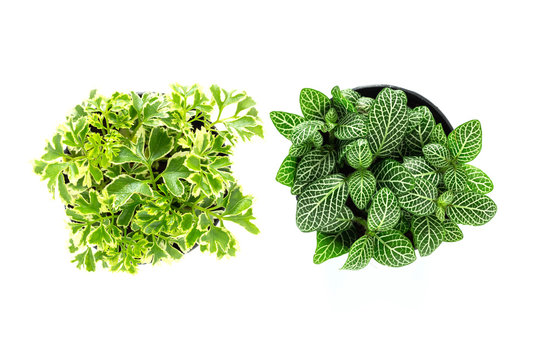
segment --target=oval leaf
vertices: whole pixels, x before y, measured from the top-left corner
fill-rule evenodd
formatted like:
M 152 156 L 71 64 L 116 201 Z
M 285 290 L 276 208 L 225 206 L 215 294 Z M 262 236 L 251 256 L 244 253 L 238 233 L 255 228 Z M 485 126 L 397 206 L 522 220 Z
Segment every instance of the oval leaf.
M 354 242 L 350 249 L 347 259 L 342 268 L 342 270 L 359 270 L 367 266 L 373 256 L 373 239 L 367 236 L 363 236 Z
M 437 168 L 444 168 L 450 164 L 450 155 L 448 149 L 444 146 L 440 144 L 436 143 L 432 143 L 423 147 L 423 153 L 427 161 L 433 166 Z
M 465 163 L 474 160 L 481 150 L 482 144 L 482 131 L 480 122 L 477 120 L 471 120 L 459 126 L 450 133 L 448 137 L 448 146 L 451 156 L 461 163 Z
M 367 205 L 375 192 L 376 188 L 376 182 L 375 178 L 371 172 L 364 169 L 360 169 L 355 172 L 349 177 L 347 181 L 350 195 L 353 202 L 358 209 L 364 209 Z
M 334 235 L 327 234 L 319 232 L 317 234 L 317 245 L 313 259 L 314 264 L 320 264 L 329 259 L 340 256 L 348 252 L 350 247 L 358 238 L 357 230 L 349 229 Z
M 381 188 L 375 195 L 369 210 L 367 219 L 368 229 L 372 231 L 383 231 L 391 229 L 398 223 L 401 213 L 398 202 L 394 194 L 387 188 Z
M 443 225 L 435 215 L 430 216 L 414 217 L 411 224 L 411 230 L 413 234 L 414 245 L 418 249 L 421 256 L 428 256 L 439 247 L 443 240 L 444 234 L 444 229 Z
M 303 122 L 304 118 L 298 115 L 290 113 L 277 111 L 271 111 L 270 116 L 271 120 L 278 131 L 281 134 L 286 138 L 289 139 L 291 138 L 293 129 L 299 124 Z
M 469 191 L 456 193 L 453 200 L 452 204 L 447 207 L 447 214 L 455 223 L 466 225 L 474 225 L 476 226 L 483 225 L 491 220 L 496 213 L 497 207 L 494 201 L 487 196 Z
M 296 177 L 294 182 L 298 184 L 306 184 L 329 174 L 333 171 L 337 160 L 337 156 L 336 152 L 331 150 L 321 148 L 319 149 L 313 149 L 300 160 L 296 172 Z
M 349 113 L 343 117 L 334 130 L 335 137 L 341 140 L 349 140 L 356 139 L 362 137 L 362 138 L 367 136 L 367 131 L 366 122 L 365 118 L 361 115 L 357 113 Z
M 406 237 L 395 230 L 389 230 L 384 232 L 378 233 L 374 236 L 374 250 L 373 257 L 380 264 L 393 267 L 399 267 L 407 265 L 415 261 L 416 259 L 416 255 L 414 249 L 410 240 Z
M 467 178 L 467 189 L 481 194 L 486 194 L 492 191 L 494 187 L 491 179 L 481 170 L 471 165 L 466 164 L 462 167 L 465 171 Z
M 377 181 L 377 185 L 380 187 L 386 187 L 388 188 L 397 195 L 406 193 L 412 189 L 415 183 L 415 179 L 402 164 L 392 159 L 386 159 L 374 166 L 373 172 Z
M 286 186 L 290 187 L 293 185 L 297 167 L 298 161 L 296 157 L 291 156 L 287 156 L 282 163 L 280 167 L 276 176 L 276 181 Z
M 356 168 L 354 169 L 366 168 L 370 166 L 373 159 L 367 140 L 363 139 L 359 139 L 352 142 L 346 146 L 345 150 L 345 154 L 347 161 L 351 167 Z
M 320 92 L 313 89 L 305 88 L 300 91 L 300 107 L 306 121 L 319 121 L 324 122 L 326 113 L 328 112 L 331 106 L 330 100 L 327 96 Z
M 437 189 L 434 184 L 422 178 L 417 178 L 414 187 L 408 192 L 398 196 L 398 201 L 403 209 L 415 215 L 424 216 L 432 214 L 436 210 Z

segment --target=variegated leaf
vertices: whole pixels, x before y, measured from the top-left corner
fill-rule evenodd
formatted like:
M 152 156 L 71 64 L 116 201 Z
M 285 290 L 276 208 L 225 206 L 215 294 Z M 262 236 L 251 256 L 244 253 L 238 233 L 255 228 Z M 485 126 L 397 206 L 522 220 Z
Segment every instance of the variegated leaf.
M 308 121 L 319 121 L 324 122 L 326 113 L 328 112 L 331 106 L 331 101 L 327 96 L 320 92 L 313 89 L 305 88 L 300 91 L 300 107 L 305 119 Z
M 445 220 L 446 216 L 445 208 L 439 205 L 437 205 L 436 209 L 434 215 L 435 213 L 436 218 L 442 223 Z
M 349 113 L 340 120 L 338 124 L 334 130 L 335 137 L 341 140 L 349 140 L 366 137 L 367 135 L 366 119 L 363 115 L 356 113 Z
M 298 163 L 298 158 L 290 156 L 287 156 L 282 163 L 277 173 L 276 177 L 276 181 L 286 186 L 290 187 L 293 185 L 296 171 Z
M 415 179 L 404 166 L 395 160 L 391 159 L 385 159 L 377 164 L 373 169 L 373 173 L 377 181 L 378 187 L 386 187 L 388 188 L 397 195 L 406 193 L 412 189 L 415 183 Z
M 353 89 L 342 89 L 341 92 L 344 98 L 345 98 L 351 102 L 351 103 L 356 104 L 357 102 L 361 97 L 361 96 L 358 92 Z M 356 110 L 357 109 L 353 110 L 356 111 Z
M 321 147 L 323 145 L 324 141 L 322 134 L 320 132 L 316 132 L 312 138 L 311 141 L 312 145 L 317 148 Z
M 407 98 L 404 92 L 400 90 L 395 90 L 388 88 L 384 88 L 377 96 L 373 105 L 370 110 L 367 123 L 368 127 L 368 139 L 372 152 L 375 156 L 386 157 L 397 152 L 403 140 L 407 127 L 408 120 L 407 113 Z
M 357 111 L 361 114 L 369 114 L 369 112 L 375 100 L 369 97 L 360 97 L 356 102 L 356 107 Z
M 454 198 L 454 192 L 450 190 L 448 190 L 439 195 L 438 200 L 437 198 L 437 203 L 442 206 L 445 207 L 452 203 L 452 202 Z
M 367 266 L 373 256 L 374 245 L 373 244 L 373 239 L 368 236 L 363 236 L 354 242 L 349 251 L 347 259 L 342 268 L 342 270 L 359 270 Z
M 296 216 L 297 227 L 304 232 L 310 232 L 323 227 L 335 219 L 340 212 L 346 201 L 348 192 L 345 177 L 341 174 L 332 174 L 317 180 L 307 186 L 298 198 Z
M 313 139 L 315 135 L 318 131 L 322 129 L 324 125 L 324 123 L 317 121 L 306 121 L 299 124 L 293 129 L 292 134 L 290 139 L 294 145 L 300 145 L 308 142 Z
M 471 120 L 459 126 L 450 133 L 448 137 L 448 146 L 451 156 L 461 163 L 466 163 L 474 160 L 481 150 L 482 144 L 482 134 L 481 125 L 478 120 Z
M 304 118 L 298 115 L 290 113 L 277 111 L 270 112 L 270 117 L 274 125 L 280 134 L 282 134 L 285 138 L 289 139 L 291 138 L 293 129 L 298 125 L 304 121 Z
M 365 209 L 372 197 L 375 192 L 376 188 L 376 182 L 375 178 L 369 170 L 361 169 L 354 172 L 347 180 L 348 187 L 350 196 L 353 202 L 358 209 Z
M 335 124 L 337 124 L 338 120 L 338 114 L 335 108 L 330 108 L 328 112 L 326 113 L 325 118 L 325 122 L 328 130 L 330 130 L 334 128 Z
M 431 166 L 427 162 L 423 157 L 414 156 L 412 157 L 404 157 L 403 162 L 403 166 L 415 177 L 419 177 L 429 181 L 436 185 L 442 182 L 442 174 Z
M 428 256 L 439 247 L 443 240 L 444 234 L 444 229 L 443 225 L 435 215 L 430 216 L 414 217 L 411 225 L 411 229 L 415 246 L 418 249 L 421 256 Z
M 417 155 L 422 154 L 422 148 L 430 142 L 430 136 L 433 130 L 435 123 L 433 116 L 429 109 L 425 106 L 420 106 L 413 109 L 409 114 L 409 123 L 407 133 L 405 137 L 405 144 L 410 153 Z
M 313 144 L 309 142 L 300 145 L 296 145 L 294 144 L 290 147 L 289 152 L 289 156 L 294 157 L 301 157 L 308 153 L 312 148 Z
M 345 153 L 348 164 L 355 169 L 366 168 L 370 166 L 373 158 L 367 140 L 363 139 L 355 140 L 346 146 Z
M 295 183 L 300 184 L 306 184 L 331 173 L 335 166 L 337 159 L 337 155 L 335 151 L 324 148 L 317 149 L 313 149 L 300 160 L 297 167 L 296 174 Z
M 466 225 L 474 225 L 476 226 L 483 225 L 491 220 L 496 213 L 497 207 L 493 200 L 488 197 L 488 196 L 469 191 L 454 194 L 455 195 L 452 204 L 447 207 L 447 214 L 455 223 Z
M 339 87 L 340 86 L 335 86 L 331 91 L 331 93 L 333 97 L 332 101 L 335 103 L 339 104 L 346 112 L 356 112 L 356 109 L 353 103 L 343 95 Z
M 417 178 L 413 188 L 407 192 L 400 195 L 398 195 L 398 201 L 403 209 L 417 216 L 424 216 L 432 214 L 436 210 L 437 189 L 434 184 L 422 178 Z
M 463 239 L 463 234 L 461 230 L 457 224 L 453 221 L 449 219 L 446 219 L 443 223 L 444 230 L 444 234 L 443 241 L 448 242 L 455 242 L 459 241 Z
M 381 188 L 374 196 L 368 212 L 367 223 L 369 231 L 383 231 L 391 229 L 398 223 L 401 213 L 399 204 L 397 198 L 388 188 Z
M 412 215 L 411 216 L 409 212 L 401 211 L 401 213 L 400 218 L 398 222 L 393 228 L 401 233 L 404 234 L 409 231 L 411 223 Z
M 327 260 L 340 256 L 348 252 L 351 246 L 358 238 L 358 234 L 356 230 L 352 229 L 349 229 L 333 235 L 319 232 L 317 234 L 317 245 L 313 259 L 314 264 L 320 264 Z
M 354 218 L 354 214 L 347 206 L 343 206 L 343 207 L 339 215 L 334 219 L 317 230 L 320 232 L 331 234 L 343 231 L 348 229 L 352 227 L 352 221 Z
M 467 176 L 465 170 L 460 166 L 457 167 L 451 166 L 446 171 L 444 174 L 444 183 L 447 189 L 456 192 L 464 191 L 467 187 Z
M 428 163 L 436 168 L 442 168 L 447 167 L 450 163 L 450 155 L 448 149 L 444 146 L 440 144 L 436 143 L 431 143 L 423 146 L 423 153 Z
M 486 194 L 492 191 L 494 187 L 492 182 L 488 175 L 481 170 L 469 164 L 464 164 L 463 168 L 465 171 L 467 178 L 467 189 L 481 194 Z
M 448 143 L 446 134 L 443 128 L 441 123 L 437 123 L 439 124 L 436 124 L 431 134 L 430 138 L 430 142 L 433 143 L 438 143 L 446 147 L 447 147 Z
M 414 249 L 410 240 L 396 230 L 389 230 L 374 235 L 374 250 L 373 257 L 380 264 L 393 267 L 399 267 L 407 265 L 415 261 L 416 259 L 416 255 Z

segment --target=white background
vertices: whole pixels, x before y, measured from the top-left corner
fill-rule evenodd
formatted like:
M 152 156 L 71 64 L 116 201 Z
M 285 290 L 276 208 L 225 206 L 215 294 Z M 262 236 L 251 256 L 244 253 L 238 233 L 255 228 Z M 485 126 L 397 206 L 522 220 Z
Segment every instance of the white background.
M 538 158 L 540 56 L 537 51 L 540 27 L 534 1 L 445 2 L 385 1 L 266 2 L 96 1 L 87 2 L 29 1 L 2 2 L 0 9 L 1 174 L 0 355 L 2 359 L 334 359 L 349 358 L 380 359 L 539 359 L 539 277 L 538 192 L 537 188 Z M 211 84 L 246 90 L 256 99 L 267 130 L 265 139 L 242 145 L 236 150 L 234 171 L 246 190 L 257 198 L 255 210 L 262 233 L 256 237 L 234 228 L 242 246 L 237 258 L 219 261 L 197 252 L 172 265 L 144 266 L 137 276 L 104 272 L 88 273 L 76 269 L 67 250 L 68 229 L 60 200 L 52 200 L 44 185 L 31 171 L 31 159 L 39 157 L 45 144 L 68 111 L 94 88 L 107 95 L 116 90 L 163 91 L 173 82 Z M 389 83 L 420 92 L 440 107 L 455 126 L 475 117 L 481 120 L 484 134 L 483 151 L 473 163 L 491 175 L 496 187 L 491 195 L 500 209 L 488 226 L 464 228 L 464 241 L 442 245 L 434 254 L 402 269 L 385 268 L 373 262 L 361 272 L 339 272 L 344 257 L 314 266 L 315 234 L 302 234 L 295 226 L 295 198 L 273 179 L 289 144 L 273 127 L 267 115 L 272 110 L 299 112 L 298 93 L 305 86 L 328 92 L 335 83 L 344 88 L 377 83 Z

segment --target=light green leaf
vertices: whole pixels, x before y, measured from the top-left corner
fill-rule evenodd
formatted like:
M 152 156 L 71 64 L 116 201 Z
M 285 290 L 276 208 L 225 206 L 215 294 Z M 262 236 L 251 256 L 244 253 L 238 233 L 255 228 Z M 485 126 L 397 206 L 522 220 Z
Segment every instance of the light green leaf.
M 423 146 L 430 142 L 430 136 L 435 126 L 435 122 L 432 114 L 426 106 L 420 106 L 415 108 L 408 114 L 409 118 L 409 124 L 406 137 L 405 135 L 405 143 L 409 151 L 414 154 L 421 154 Z
M 286 112 L 272 111 L 270 113 L 270 117 L 274 125 L 280 134 L 282 134 L 285 138 L 289 139 L 291 138 L 293 129 L 298 125 L 303 122 L 304 122 L 304 118 L 298 115 Z
M 62 134 L 56 133 L 58 134 L 55 134 L 52 140 L 52 144 L 48 143 L 45 149 L 46 153 L 42 156 L 42 159 L 46 161 L 50 161 L 58 158 L 62 158 L 64 155 L 64 150 L 61 143 L 62 138 Z
M 310 232 L 322 227 L 334 220 L 340 212 L 347 198 L 347 186 L 345 181 L 345 177 L 341 174 L 333 174 L 317 180 L 307 186 L 303 192 L 299 195 L 297 204 L 296 219 L 298 228 L 303 232 Z
M 356 169 L 365 168 L 369 167 L 373 159 L 367 140 L 363 139 L 358 139 L 346 145 L 345 152 L 346 159 L 350 166 Z
M 430 142 L 433 143 L 438 143 L 446 147 L 448 146 L 448 143 L 446 134 L 443 128 L 441 123 L 437 123 L 439 124 L 436 124 L 430 136 Z
M 399 205 L 395 195 L 387 188 L 381 188 L 374 196 L 368 212 L 367 222 L 369 231 L 383 231 L 391 229 L 398 223 L 401 213 Z
M 113 240 L 111 236 L 103 224 L 101 224 L 91 232 L 88 236 L 88 240 L 87 240 L 89 244 L 96 245 L 101 249 L 106 244 L 112 244 Z
M 157 244 L 157 242 L 154 242 L 153 246 L 149 249 L 148 254 L 148 258 L 150 259 L 151 257 L 152 261 L 153 266 L 154 265 L 163 259 L 167 259 L 168 258 L 168 254 L 167 253 L 162 247 Z
M 251 221 L 256 219 L 254 218 L 251 207 L 245 213 L 236 215 L 227 215 L 222 218 L 227 221 L 231 221 L 245 228 L 249 232 L 253 234 L 259 234 L 260 231 Z
M 444 230 L 444 234 L 443 241 L 448 242 L 454 242 L 459 241 L 463 239 L 463 234 L 461 230 L 457 224 L 451 220 L 450 219 L 446 219 L 443 223 Z
M 333 97 L 332 101 L 335 103 L 339 104 L 345 111 L 350 112 L 355 112 L 356 110 L 355 105 L 348 99 L 343 95 L 339 87 L 340 86 L 335 86 L 331 91 L 331 93 Z
M 337 160 L 337 155 L 335 151 L 324 148 L 314 149 L 308 153 L 299 161 L 294 182 L 298 184 L 306 184 L 329 174 L 333 171 Z
M 331 234 L 343 231 L 348 229 L 352 227 L 352 221 L 354 218 L 354 214 L 347 206 L 343 206 L 342 210 L 338 216 L 330 222 L 319 228 L 318 231 L 324 233 Z
M 444 235 L 444 229 L 443 225 L 435 215 L 430 216 L 414 217 L 411 225 L 411 229 L 415 246 L 418 249 L 421 256 L 428 256 L 442 243 Z
M 300 145 L 312 140 L 318 132 L 318 131 L 324 127 L 324 123 L 317 121 L 306 121 L 297 125 L 293 130 L 291 138 L 292 143 L 296 145 Z
M 374 250 L 373 239 L 368 236 L 363 236 L 354 242 L 350 249 L 348 257 L 341 270 L 359 270 L 367 266 L 373 256 Z
M 325 117 L 326 129 L 328 131 L 332 129 L 336 126 L 338 119 L 338 114 L 335 108 L 330 108 L 330 110 L 326 113 Z
M 298 165 L 298 158 L 291 156 L 287 156 L 282 163 L 277 173 L 276 177 L 276 181 L 286 186 L 290 187 L 293 185 L 297 167 Z
M 481 170 L 469 164 L 464 164 L 463 168 L 466 174 L 467 180 L 467 190 L 473 191 L 482 194 L 486 194 L 492 191 L 494 187 L 491 179 Z
M 125 145 L 121 145 L 123 146 L 120 146 L 118 154 L 112 159 L 112 163 L 115 164 L 120 164 L 132 162 L 140 163 L 144 164 L 145 163 L 145 159 L 140 157 L 133 151 Z
M 173 143 L 172 138 L 169 137 L 165 129 L 160 127 L 154 127 L 151 132 L 148 145 L 149 153 L 148 159 L 149 163 L 151 163 L 161 158 L 170 152 L 173 148 Z
M 313 89 L 305 88 L 300 91 L 300 107 L 306 121 L 319 121 L 324 122 L 326 113 L 328 112 L 331 106 L 330 100 L 327 96 L 320 92 Z
M 482 134 L 481 125 L 478 120 L 471 120 L 459 126 L 450 133 L 448 137 L 448 146 L 451 156 L 461 163 L 466 163 L 474 160 L 481 150 L 482 144 Z
M 467 175 L 465 171 L 462 167 L 452 167 L 454 166 L 448 168 L 444 174 L 444 183 L 447 189 L 457 192 L 466 190 L 467 186 Z
M 363 138 L 367 136 L 367 131 L 366 120 L 364 116 L 357 113 L 349 113 L 340 120 L 338 124 L 334 130 L 335 137 L 341 140 L 351 140 L 359 138 Z
M 427 162 L 423 157 L 414 156 L 412 157 L 404 157 L 403 162 L 403 166 L 415 177 L 419 177 L 429 181 L 436 185 L 442 182 L 442 174 L 431 166 Z
M 430 143 L 432 144 L 425 145 L 423 149 L 423 153 L 426 159 L 430 164 L 436 168 L 444 168 L 450 164 L 450 155 L 448 149 L 444 146 L 440 144 L 436 143 Z
M 438 204 L 444 207 L 445 207 L 450 204 L 451 204 L 454 198 L 454 192 L 450 190 L 444 192 L 438 197 L 437 202 Z
M 319 232 L 317 234 L 317 245 L 313 259 L 314 264 L 320 264 L 327 260 L 340 256 L 348 252 L 350 247 L 358 237 L 357 232 L 353 229 L 349 229 L 334 235 L 326 234 Z
M 181 197 L 186 190 L 186 185 L 180 180 L 187 179 L 192 172 L 185 166 L 185 155 L 180 153 L 176 153 L 173 157 L 169 158 L 166 169 L 162 174 L 162 177 L 165 185 L 170 193 L 177 197 Z
M 212 226 L 210 230 L 202 235 L 200 238 L 200 242 L 208 245 L 211 253 L 217 252 L 220 250 L 225 253 L 229 250 L 230 234 L 224 229 L 218 227 Z
M 455 223 L 466 225 L 474 225 L 476 226 L 483 225 L 491 220 L 496 213 L 497 207 L 493 200 L 488 197 L 488 196 L 469 191 L 454 194 L 455 195 L 452 204 L 447 207 L 447 214 Z
M 375 192 L 376 188 L 376 182 L 375 178 L 369 170 L 361 169 L 354 172 L 347 180 L 348 187 L 351 198 L 353 202 L 358 209 L 364 209 L 367 205 Z
M 114 202 L 114 206 L 117 207 L 121 206 L 127 202 L 135 193 L 146 196 L 153 196 L 153 192 L 148 184 L 140 180 L 131 177 L 127 175 L 120 175 L 114 179 L 105 188 L 109 195 L 113 195 L 115 197 Z
M 414 187 L 409 192 L 398 195 L 398 201 L 403 209 L 415 215 L 424 216 L 432 214 L 436 210 L 437 189 L 434 184 L 422 178 L 417 178 Z
M 392 267 L 399 267 L 407 265 L 415 261 L 416 259 L 416 255 L 414 249 L 410 240 L 396 230 L 389 230 L 374 235 L 374 249 L 373 258 L 380 264 Z
M 407 113 L 407 98 L 404 92 L 400 90 L 395 90 L 388 88 L 384 88 L 377 96 L 373 105 L 370 110 L 367 123 L 369 132 L 367 138 L 369 142 L 372 152 L 375 156 L 386 157 L 397 152 L 401 144 L 406 132 L 408 120 Z
M 403 194 L 409 192 L 413 187 L 415 183 L 415 179 L 402 164 L 392 159 L 385 159 L 377 164 L 373 169 L 373 173 L 377 181 L 377 185 L 380 187 L 386 187 L 388 188 L 397 195 Z

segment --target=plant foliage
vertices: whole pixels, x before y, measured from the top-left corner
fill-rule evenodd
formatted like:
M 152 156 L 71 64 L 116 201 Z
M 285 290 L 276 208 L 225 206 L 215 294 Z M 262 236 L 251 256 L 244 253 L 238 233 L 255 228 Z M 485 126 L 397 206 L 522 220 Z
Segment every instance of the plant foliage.
M 198 244 L 201 251 L 215 254 L 218 258 L 234 255 L 238 247 L 237 240 L 225 226 L 227 222 L 236 223 L 255 235 L 260 232 L 252 222 L 252 197 L 243 194 L 232 173 L 230 156 L 236 141 L 264 135 L 253 99 L 242 92 L 228 92 L 213 84 L 208 97 L 198 85 L 188 87 L 174 84 L 170 94 L 138 93 L 115 93 L 108 98 L 91 91 L 90 98 L 76 107 L 48 144 L 41 159 L 36 161 L 34 169 L 46 182 L 50 192 L 58 194 L 65 205 L 71 231 L 70 250 L 78 267 L 94 272 L 97 262 L 110 270 L 136 273 L 138 265 L 179 259 Z
M 407 107 L 407 95 L 402 91 L 389 88 L 382 89 L 375 99 L 362 96 L 354 90 L 341 90 L 336 86 L 331 90 L 332 98 L 312 89 L 303 89 L 300 94 L 300 106 L 303 116 L 277 111 L 271 112 L 270 116 L 277 130 L 292 142 L 290 150 L 278 171 L 276 181 L 290 187 L 292 194 L 297 195 L 296 224 L 302 232 L 317 231 L 317 241 L 314 262 L 319 264 L 329 259 L 349 253 L 343 269 L 356 270 L 366 267 L 371 258 L 384 265 L 395 267 L 405 266 L 416 260 L 416 249 L 421 256 L 428 256 L 443 243 L 462 240 L 463 234 L 458 225 L 483 225 L 492 219 L 498 207 L 487 195 L 493 188 L 493 183 L 484 172 L 468 163 L 476 158 L 480 151 L 482 142 L 482 132 L 479 120 L 471 120 L 459 126 L 447 136 L 441 124 L 437 124 L 427 106 Z

